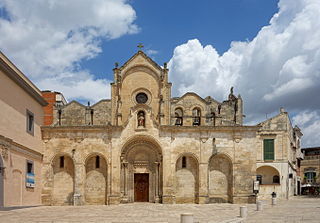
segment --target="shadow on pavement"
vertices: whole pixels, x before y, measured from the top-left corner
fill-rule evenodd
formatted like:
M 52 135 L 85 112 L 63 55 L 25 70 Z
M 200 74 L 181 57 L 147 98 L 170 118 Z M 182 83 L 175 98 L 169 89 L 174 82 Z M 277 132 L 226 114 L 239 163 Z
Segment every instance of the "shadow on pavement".
M 8 207 L 0 207 L 0 211 L 8 211 L 20 209 L 30 208 L 35 207 L 40 207 L 38 206 L 10 206 Z

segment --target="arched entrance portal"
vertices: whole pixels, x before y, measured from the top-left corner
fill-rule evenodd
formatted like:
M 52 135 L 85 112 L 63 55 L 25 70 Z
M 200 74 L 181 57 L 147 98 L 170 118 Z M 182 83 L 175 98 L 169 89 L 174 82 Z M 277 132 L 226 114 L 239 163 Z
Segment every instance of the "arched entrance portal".
M 121 186 L 122 202 L 161 202 L 162 189 L 162 155 L 160 147 L 154 140 L 148 137 L 142 136 L 141 136 L 129 141 L 123 148 L 121 156 Z

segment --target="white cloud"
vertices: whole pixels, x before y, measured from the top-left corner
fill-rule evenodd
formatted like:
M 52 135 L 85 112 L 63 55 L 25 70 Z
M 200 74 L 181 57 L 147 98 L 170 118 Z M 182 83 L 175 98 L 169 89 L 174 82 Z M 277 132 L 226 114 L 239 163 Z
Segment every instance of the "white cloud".
M 314 146 L 314 147 L 320 145 L 320 114 L 314 111 L 313 112 L 309 111 L 302 111 L 293 118 L 293 123 L 296 124 L 302 128 L 303 130 L 304 137 L 303 138 L 304 144 L 311 147 Z
M 320 11 L 320 0 L 279 0 L 279 12 L 273 16 L 268 26 L 263 27 L 252 41 L 240 42 L 233 42 L 228 51 L 220 56 L 212 45 L 202 46 L 199 40 L 195 39 L 176 47 L 169 63 L 170 77 L 174 87 L 173 95 L 181 95 L 187 91 L 194 91 L 204 97 L 210 95 L 219 100 L 225 100 L 231 86 L 235 87 L 235 93 L 240 93 L 244 99 L 245 110 L 247 117 L 246 121 L 250 123 L 260 121 L 265 118 L 266 114 L 272 114 L 282 106 L 293 113 L 298 113 L 304 110 L 320 110 L 319 92 L 320 86 L 320 21 L 319 17 Z M 320 116 L 314 116 L 314 123 L 302 127 L 303 130 L 315 128 L 315 124 L 320 120 Z M 311 144 L 310 138 L 305 145 Z
M 72 98 L 76 97 L 96 101 L 106 96 L 105 89 L 110 86 L 101 84 L 109 81 L 107 80 L 96 80 L 92 74 L 82 70 L 79 64 L 82 60 L 91 59 L 101 52 L 100 41 L 106 39 L 114 39 L 126 34 L 130 34 L 138 32 L 138 28 L 134 23 L 136 16 L 135 12 L 126 0 L 66 0 L 62 1 L 48 0 L 30 0 L 26 1 L 20 0 L 1 0 L 0 5 L 9 15 L 9 19 L 0 18 L 0 49 L 37 84 L 42 88 L 62 91 L 68 98 Z M 87 84 L 84 91 L 81 86 L 85 83 Z
M 152 56 L 159 54 L 158 53 L 158 51 L 150 49 L 146 50 L 147 55 Z

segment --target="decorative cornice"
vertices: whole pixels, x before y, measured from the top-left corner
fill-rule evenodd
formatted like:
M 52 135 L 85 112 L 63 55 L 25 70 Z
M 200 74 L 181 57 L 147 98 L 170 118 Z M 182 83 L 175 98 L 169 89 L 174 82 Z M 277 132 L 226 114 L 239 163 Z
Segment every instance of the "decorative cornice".
M 0 51 L 0 69 L 12 80 L 19 86 L 24 90 L 40 104 L 44 106 L 48 105 L 47 101 L 43 98 L 41 94 L 39 94 L 40 90 L 38 92 L 35 90 L 36 86 L 34 86 L 32 82 L 20 71 L 20 75 L 7 63 L 11 63 L 12 66 L 14 66 L 8 58 L 6 58 Z M 22 74 L 24 77 L 23 79 L 21 76 Z M 17 68 L 16 69 L 19 71 Z
M 7 159 L 8 157 L 8 152 L 11 150 L 21 153 L 26 155 L 31 156 L 37 159 L 42 159 L 43 154 L 39 152 L 31 149 L 18 143 L 17 143 L 11 139 L 5 137 L 0 135 L 0 152 L 4 159 Z
M 213 132 L 219 131 L 230 132 L 241 132 L 245 131 L 258 132 L 256 131 L 260 128 L 256 126 L 183 126 L 167 125 L 163 125 L 158 128 L 163 131 L 180 132 L 187 132 L 191 131 L 198 132 L 206 132 L 204 131 Z
M 112 127 L 108 125 L 106 126 L 60 126 L 56 127 L 52 126 L 44 126 L 40 129 L 42 129 L 42 139 L 44 143 L 48 143 L 52 138 L 66 138 L 70 140 L 72 140 L 76 143 L 80 143 L 86 138 L 95 138 L 99 137 L 100 138 L 106 142 L 104 143 L 109 143 L 110 141 L 112 132 L 120 131 L 124 129 L 123 128 L 119 126 L 114 126 L 111 128 Z M 99 134 L 99 136 L 95 133 L 101 133 L 104 135 Z

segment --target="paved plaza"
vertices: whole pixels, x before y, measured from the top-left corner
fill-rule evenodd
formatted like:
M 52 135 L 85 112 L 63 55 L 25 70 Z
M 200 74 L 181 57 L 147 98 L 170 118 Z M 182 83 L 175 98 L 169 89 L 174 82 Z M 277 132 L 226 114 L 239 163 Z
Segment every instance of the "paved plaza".
M 295 197 L 288 200 L 278 201 L 277 205 L 273 206 L 269 205 L 264 205 L 263 211 L 256 212 L 258 211 L 251 212 L 244 222 L 247 223 L 257 223 L 255 222 L 262 223 L 302 223 L 306 222 L 315 223 L 320 223 L 320 197 L 316 198 L 312 198 L 301 196 L 303 197 Z
M 101 206 L 44 206 L 15 209 L 5 208 L 0 211 L 0 223 L 11 223 L 15 222 L 24 223 L 34 222 L 45 223 L 51 223 L 84 222 L 88 223 L 99 222 L 117 223 L 142 222 L 163 223 L 168 222 L 172 223 L 180 222 L 180 214 L 185 213 L 190 213 L 194 214 L 195 222 L 204 223 L 210 223 L 221 222 L 225 223 L 246 222 L 266 222 L 270 223 L 275 222 L 293 222 L 297 223 L 304 222 L 320 223 L 320 198 L 295 197 L 289 200 L 279 201 L 277 205 L 272 207 L 269 202 L 265 201 L 263 211 L 257 212 L 254 204 L 247 204 L 249 216 L 245 219 L 239 218 L 239 209 L 241 205 L 229 204 L 208 204 L 204 205 L 188 204 L 181 204 L 169 205 L 146 203 L 123 204 L 119 205 Z

